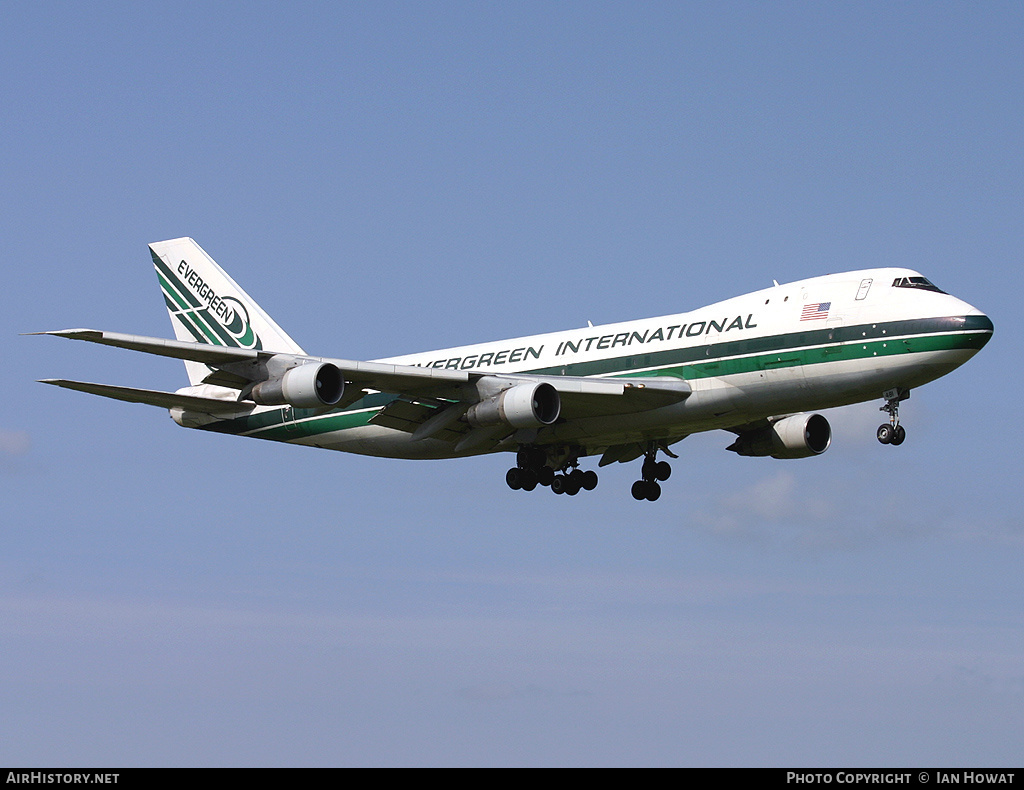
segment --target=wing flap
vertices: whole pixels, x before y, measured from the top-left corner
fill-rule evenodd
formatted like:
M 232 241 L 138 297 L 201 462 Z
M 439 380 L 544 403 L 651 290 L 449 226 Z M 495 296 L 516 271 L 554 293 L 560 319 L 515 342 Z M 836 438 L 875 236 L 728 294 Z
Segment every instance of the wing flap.
M 625 463 L 633 460 L 644 454 L 646 448 L 644 443 L 638 442 L 618 445 L 607 448 L 599 462 L 599 467 L 603 467 L 616 462 Z
M 374 424 L 414 434 L 432 419 L 441 417 L 445 407 L 440 407 L 429 404 L 413 402 L 401 399 L 397 399 L 375 414 L 369 421 Z M 439 426 L 435 431 L 431 432 L 429 436 L 451 442 L 458 441 L 470 429 L 467 424 L 451 420 L 448 424 Z
M 384 363 L 323 358 L 322 361 L 331 363 L 339 368 L 343 373 L 347 382 L 357 384 L 362 387 L 379 391 L 399 394 L 411 391 L 438 398 L 458 398 L 462 393 L 460 388 L 476 378 L 480 378 L 479 373 L 471 376 L 470 372 Z
M 655 409 L 681 402 L 691 395 L 691 387 L 685 380 L 665 377 L 603 378 L 598 379 L 559 377 L 542 377 L 559 391 L 562 401 L 562 415 L 567 419 L 611 415 Z

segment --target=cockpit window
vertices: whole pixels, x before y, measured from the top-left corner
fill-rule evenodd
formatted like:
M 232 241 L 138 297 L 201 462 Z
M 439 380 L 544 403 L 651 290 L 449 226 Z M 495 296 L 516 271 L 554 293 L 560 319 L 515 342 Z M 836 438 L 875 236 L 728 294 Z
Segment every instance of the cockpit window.
M 918 276 L 906 277 L 896 278 L 893 283 L 893 287 L 912 288 L 930 291 L 942 294 L 946 293 L 930 282 L 927 278 Z

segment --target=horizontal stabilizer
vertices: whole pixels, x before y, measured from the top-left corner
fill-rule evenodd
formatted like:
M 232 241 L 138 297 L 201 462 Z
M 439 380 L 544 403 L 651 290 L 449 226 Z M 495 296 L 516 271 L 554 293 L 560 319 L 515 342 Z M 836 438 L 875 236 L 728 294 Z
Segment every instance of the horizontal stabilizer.
M 34 335 L 49 335 L 71 339 L 81 340 L 158 355 L 199 362 L 210 365 L 221 365 L 226 363 L 256 359 L 260 353 L 252 350 L 133 335 L 89 329 L 69 329 L 32 333 L 26 333 Z
M 142 403 L 168 409 L 177 408 L 209 414 L 224 415 L 247 413 L 256 407 L 254 403 L 221 400 L 150 390 L 59 379 L 44 379 L 39 382 L 128 402 Z

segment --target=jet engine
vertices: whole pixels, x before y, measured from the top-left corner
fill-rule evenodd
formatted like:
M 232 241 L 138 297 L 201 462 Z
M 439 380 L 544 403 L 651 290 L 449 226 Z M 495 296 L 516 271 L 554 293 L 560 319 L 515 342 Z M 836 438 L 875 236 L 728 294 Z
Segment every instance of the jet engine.
M 803 458 L 821 454 L 827 450 L 831 441 L 831 428 L 826 418 L 819 414 L 808 414 L 802 413 L 783 418 L 762 429 L 742 433 L 727 449 L 744 456 L 772 457 L 782 459 Z
M 470 407 L 465 416 L 470 425 L 475 427 L 497 425 L 503 423 L 519 428 L 534 428 L 552 424 L 557 420 L 560 413 L 560 398 L 558 392 L 551 384 L 543 382 L 514 385 L 485 400 L 479 402 Z
M 280 377 L 261 382 L 254 386 L 251 393 L 252 400 L 261 405 L 290 405 L 296 408 L 320 408 L 337 404 L 340 400 L 344 391 L 344 378 L 339 368 L 332 364 L 325 363 L 306 363 L 288 370 Z

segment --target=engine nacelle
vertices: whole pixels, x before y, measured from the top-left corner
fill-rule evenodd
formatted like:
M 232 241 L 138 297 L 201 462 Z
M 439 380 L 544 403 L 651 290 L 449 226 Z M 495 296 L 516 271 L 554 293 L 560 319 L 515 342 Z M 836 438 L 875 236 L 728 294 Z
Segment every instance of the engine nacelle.
M 735 442 L 727 448 L 741 455 L 762 457 L 769 456 L 780 459 L 804 458 L 819 455 L 827 450 L 831 441 L 831 428 L 826 418 L 819 414 L 796 414 L 775 422 L 767 428 L 740 434 Z
M 465 414 L 468 423 L 475 427 L 497 425 L 503 423 L 519 428 L 534 428 L 552 424 L 557 420 L 560 413 L 560 398 L 557 391 L 551 384 L 544 382 L 518 384 L 504 390 L 492 397 L 474 404 Z
M 279 378 L 267 380 L 254 386 L 251 392 L 252 400 L 261 405 L 290 405 L 297 408 L 320 408 L 337 404 L 340 400 L 344 391 L 344 378 L 339 368 L 329 363 L 306 363 L 288 370 Z

